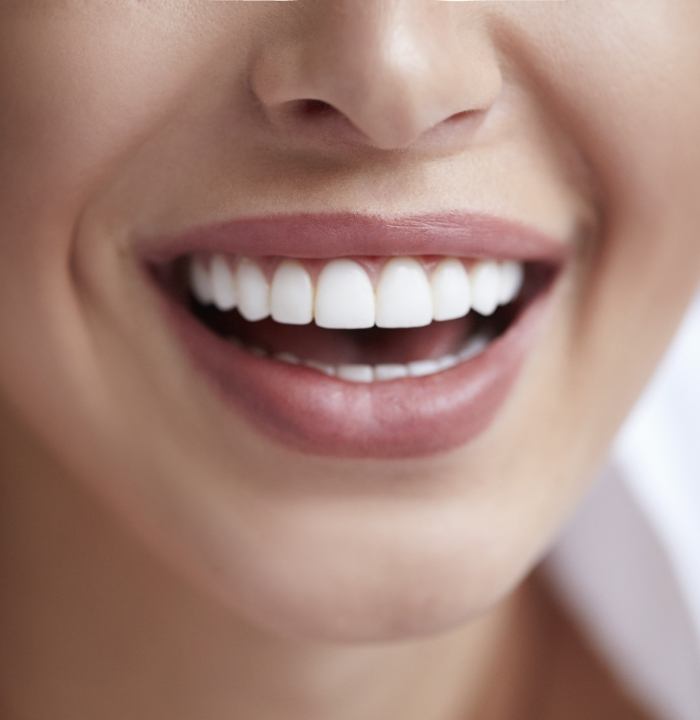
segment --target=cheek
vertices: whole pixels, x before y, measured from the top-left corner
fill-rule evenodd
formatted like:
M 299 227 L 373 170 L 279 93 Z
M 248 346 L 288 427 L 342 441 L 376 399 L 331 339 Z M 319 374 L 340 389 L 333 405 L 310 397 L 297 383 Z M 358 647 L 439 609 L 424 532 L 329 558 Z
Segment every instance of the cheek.
M 548 457 L 550 467 L 570 467 L 582 476 L 595 468 L 614 432 L 648 378 L 670 338 L 700 278 L 700 204 L 696 190 L 700 185 L 700 49 L 693 28 L 700 28 L 700 4 L 649 3 L 649 12 L 640 13 L 629 3 L 546 4 L 534 11 L 523 3 L 521 29 L 507 37 L 527 84 L 548 117 L 555 118 L 585 168 L 584 180 L 599 210 L 600 231 L 584 245 L 577 273 L 566 291 L 565 314 L 556 325 L 562 331 L 548 341 L 540 378 L 533 379 L 525 405 L 538 408 L 538 418 L 549 418 L 547 434 L 537 422 L 535 436 L 525 445 L 535 449 L 526 460 L 514 457 L 509 466 L 512 475 L 533 477 L 533 487 L 546 487 L 542 480 L 542 457 Z M 561 498 L 566 482 L 549 471 L 550 490 Z M 571 27 L 593 28 L 592 33 L 572 32 Z M 541 13 L 540 22 L 533 22 L 532 12 Z
M 700 27 L 700 4 L 683 2 L 669 3 L 655 0 L 646 4 L 644 12 L 628 3 L 580 3 L 573 13 L 568 3 L 564 7 L 547 11 L 548 52 L 525 58 L 542 91 L 540 100 L 560 122 L 566 123 L 575 143 L 589 164 L 601 203 L 608 214 L 657 215 L 659 202 L 668 210 L 671 197 L 684 212 L 693 205 L 682 202 L 690 197 L 689 180 L 697 178 L 700 167 L 700 145 L 697 141 L 700 115 L 700 46 L 697 42 L 697 31 Z M 543 45 L 531 36 L 521 50 L 524 55 Z M 584 29 L 572 34 L 571 27 Z
M 617 370 L 627 348 L 630 367 L 647 366 L 648 359 L 661 352 L 700 276 L 700 244 L 697 231 L 700 219 L 697 189 L 700 185 L 700 50 L 696 29 L 700 27 L 700 5 L 692 1 L 667 2 L 651 0 L 642 12 L 628 2 L 563 3 L 533 10 L 523 7 L 522 29 L 508 38 L 528 82 L 548 116 L 556 118 L 583 161 L 585 183 L 600 212 L 599 238 L 589 244 L 580 283 L 582 301 L 578 303 L 577 322 L 572 324 L 574 357 L 607 357 Z
M 69 228 L 81 208 L 105 175 L 171 113 L 200 70 L 205 57 L 195 46 L 196 35 L 182 17 L 164 17 L 125 5 L 102 3 L 70 10 L 58 4 L 54 13 L 43 12 L 33 3 L 27 3 L 26 10 L 0 12 L 0 93 L 0 97 L 13 98 L 0 115 L 0 135 L 2 139 L 5 217 L 14 217 L 23 230 L 42 222 Z
M 700 5 L 694 2 L 653 2 L 642 13 L 628 3 L 615 3 L 604 9 L 595 2 L 581 7 L 580 26 L 595 28 L 595 35 L 582 33 L 568 37 L 565 21 L 571 19 L 566 7 L 552 13 L 551 32 L 564 39 L 552 47 L 562 47 L 554 64 L 549 56 L 542 67 L 535 70 L 554 115 L 568 124 L 569 131 L 587 165 L 591 190 L 599 206 L 602 234 L 589 255 L 588 304 L 582 303 L 582 311 L 591 315 L 581 320 L 605 324 L 605 317 L 616 317 L 627 326 L 639 321 L 662 332 L 671 329 L 700 276 L 700 243 L 697 236 L 700 211 L 697 195 L 700 184 L 700 54 L 696 28 L 700 28 Z M 536 68 L 536 58 L 528 60 Z
M 657 253 L 668 247 L 672 255 L 683 240 L 658 241 L 657 232 L 683 219 L 687 222 L 694 209 L 700 171 L 699 121 L 700 117 L 700 48 L 694 28 L 700 28 L 700 11 L 694 11 L 695 22 L 688 26 L 687 4 L 650 3 L 648 10 L 640 13 L 628 4 L 621 5 L 610 18 L 610 29 L 594 44 L 573 45 L 568 63 L 561 64 L 557 81 L 582 142 L 596 180 L 601 186 L 597 189 L 606 221 L 610 223 L 634 223 L 648 232 L 639 232 L 638 245 L 645 242 L 644 250 Z
M 0 106 L 0 214 L 2 218 L 0 284 L 3 289 L 0 323 L 11 337 L 11 350 L 0 359 L 3 378 L 13 378 L 21 385 L 33 382 L 29 368 L 36 367 L 35 378 L 45 377 L 41 354 L 34 351 L 38 338 L 52 350 L 54 372 L 61 353 L 71 361 L 66 377 L 87 372 L 76 367 L 90 356 L 75 280 L 70 273 L 77 226 L 83 213 L 144 139 L 157 131 L 185 98 L 216 50 L 217 37 L 212 31 L 210 43 L 202 44 L 197 29 L 186 13 L 146 11 L 140 4 L 56 2 L 49 13 L 45 3 L 28 2 L 0 7 L 0 98 L 11 99 Z M 39 396 L 38 388 L 28 388 L 24 397 Z
M 0 185 L 0 216 L 2 220 L 0 278 L 2 293 L 0 320 L 6 346 L 0 357 L 1 389 L 43 434 L 65 447 L 81 447 L 78 419 L 89 394 L 84 388 L 100 388 L 94 365 L 94 339 L 88 337 L 70 262 L 78 218 L 120 163 L 173 109 L 206 58 L 195 50 L 192 28 L 141 11 L 137 19 L 136 4 L 57 2 L 51 5 L 29 1 L 0 7 L 0 99 Z M 72 408 L 74 422 L 68 422 L 66 408 Z

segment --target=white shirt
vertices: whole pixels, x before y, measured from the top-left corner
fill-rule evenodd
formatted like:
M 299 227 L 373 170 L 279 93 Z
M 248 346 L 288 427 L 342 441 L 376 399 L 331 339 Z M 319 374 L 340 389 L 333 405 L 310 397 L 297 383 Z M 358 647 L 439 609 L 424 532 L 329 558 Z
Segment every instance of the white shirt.
M 608 464 L 594 488 L 544 563 L 554 586 L 617 676 L 658 720 L 700 720 L 700 295 L 690 310 L 670 350 L 649 387 L 617 437 Z

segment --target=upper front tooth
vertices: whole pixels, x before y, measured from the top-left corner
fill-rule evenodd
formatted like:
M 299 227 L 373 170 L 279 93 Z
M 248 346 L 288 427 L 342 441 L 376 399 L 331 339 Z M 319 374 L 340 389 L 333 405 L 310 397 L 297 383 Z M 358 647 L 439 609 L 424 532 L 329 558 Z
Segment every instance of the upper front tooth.
M 219 255 L 216 255 L 211 262 L 210 275 L 211 280 L 212 298 L 214 303 L 219 310 L 224 311 L 230 310 L 236 306 L 236 296 L 235 281 L 232 272 L 226 259 Z
M 287 259 L 276 268 L 271 287 L 258 263 L 246 258 L 241 259 L 234 274 L 228 259 L 217 254 L 210 260 L 196 254 L 189 260 L 190 291 L 201 304 L 214 303 L 219 310 L 227 311 L 237 306 L 242 316 L 249 321 L 261 320 L 271 314 L 277 322 L 289 324 L 307 324 L 314 320 L 319 327 L 345 329 L 369 328 L 375 325 L 386 328 L 404 328 L 425 326 L 434 320 L 441 321 L 463 317 L 472 309 L 483 315 L 491 315 L 498 306 L 512 302 L 520 292 L 524 278 L 523 262 L 482 260 L 467 272 L 461 260 L 451 257 L 438 263 L 429 280 L 421 263 L 413 258 L 393 258 L 382 268 L 375 292 L 367 272 L 360 263 L 347 259 L 332 260 L 323 267 L 318 278 L 315 299 L 312 278 L 302 263 Z
M 259 265 L 251 260 L 243 258 L 238 265 L 236 276 L 236 281 L 239 298 L 239 311 L 246 320 L 253 321 L 262 320 L 270 314 L 269 293 L 269 285 Z
M 419 262 L 411 258 L 394 258 L 385 265 L 382 271 L 376 291 L 376 326 L 387 328 L 401 328 L 425 326 L 431 323 L 433 318 L 432 293 L 425 271 Z
M 375 321 L 375 297 L 371 282 L 367 273 L 361 265 L 353 261 L 345 259 L 337 259 L 326 264 L 318 277 L 315 304 L 315 322 L 319 327 L 341 329 L 356 329 L 373 327 Z
M 302 325 L 310 323 L 313 318 L 313 287 L 310 275 L 299 262 L 287 260 L 281 263 L 274 274 L 270 292 L 270 308 L 272 317 L 275 321 L 288 324 Z
M 203 305 L 210 304 L 213 298 L 213 293 L 212 284 L 209 271 L 203 258 L 195 256 L 190 259 L 189 268 L 190 287 L 195 298 Z
M 471 302 L 472 308 L 482 315 L 491 315 L 497 308 L 499 301 L 501 289 L 501 276 L 498 264 L 494 261 L 487 260 L 479 262 L 471 269 L 470 274 L 472 297 Z
M 469 278 L 462 262 L 456 259 L 447 259 L 440 262 L 432 274 L 431 281 L 433 304 L 433 318 L 438 321 L 455 319 L 467 315 L 470 309 L 470 287 Z
M 524 269 L 522 263 L 515 261 L 506 261 L 501 264 L 501 277 L 499 302 L 502 304 L 507 304 L 516 298 L 522 287 L 524 276 Z

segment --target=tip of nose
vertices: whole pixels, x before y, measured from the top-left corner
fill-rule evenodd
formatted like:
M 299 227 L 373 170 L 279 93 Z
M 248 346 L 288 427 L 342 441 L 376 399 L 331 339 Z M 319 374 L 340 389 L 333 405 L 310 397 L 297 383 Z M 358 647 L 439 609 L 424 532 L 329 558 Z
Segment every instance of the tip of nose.
M 278 113 L 277 122 L 294 125 L 296 134 L 309 133 L 317 138 L 328 137 L 345 144 L 358 145 L 381 150 L 404 150 L 409 148 L 418 140 L 425 130 L 416 119 L 401 109 L 388 110 L 384 109 L 376 117 L 368 115 L 362 118 L 352 117 L 325 101 L 312 97 L 285 103 L 286 107 Z
M 278 131 L 285 143 L 297 139 L 301 147 L 327 151 L 329 144 L 385 151 L 429 150 L 442 156 L 461 150 L 472 137 L 473 131 L 500 93 L 502 79 L 499 66 L 491 54 L 482 53 L 476 45 L 471 51 L 475 59 L 471 66 L 454 50 L 454 57 L 437 56 L 431 43 L 411 42 L 408 54 L 405 44 L 391 42 L 381 33 L 377 36 L 374 51 L 366 53 L 360 62 L 356 48 L 338 31 L 335 36 L 338 52 L 330 53 L 326 44 L 301 45 L 294 43 L 279 50 L 263 53 L 252 70 L 251 86 L 273 131 Z
M 375 121 L 359 127 L 367 143 L 380 150 L 407 150 L 427 143 L 434 145 L 437 140 L 452 147 L 460 138 L 464 139 L 469 130 L 484 114 L 480 111 L 459 111 L 445 116 L 436 111 L 416 110 L 411 112 L 404 108 L 385 111 Z
M 305 147 L 327 148 L 330 146 L 374 150 L 385 152 L 427 152 L 439 156 L 460 151 L 471 138 L 485 116 L 486 110 L 464 110 L 448 114 L 442 114 L 426 108 L 419 109 L 400 106 L 396 103 L 388 103 L 371 113 L 367 107 L 364 115 L 352 117 L 325 100 L 309 97 L 286 102 L 268 111 L 268 118 L 278 128 L 282 128 Z

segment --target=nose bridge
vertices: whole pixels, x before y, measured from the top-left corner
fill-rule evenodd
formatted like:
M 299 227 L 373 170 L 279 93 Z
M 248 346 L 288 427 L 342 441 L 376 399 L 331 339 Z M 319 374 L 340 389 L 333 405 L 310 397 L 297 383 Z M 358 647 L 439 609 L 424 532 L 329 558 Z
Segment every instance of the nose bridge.
M 392 7 L 383 7 L 380 1 L 375 12 L 354 13 L 354 22 L 338 30 L 344 46 L 336 56 L 337 67 L 336 78 L 345 74 L 355 80 L 355 100 L 362 100 L 368 117 L 364 121 L 380 120 L 374 116 L 388 114 L 409 124 L 418 124 L 429 116 L 445 113 L 440 91 L 441 81 L 440 58 L 436 56 L 431 40 L 437 36 L 437 28 L 433 28 L 433 38 L 428 27 L 417 29 L 416 12 L 406 7 L 405 3 L 392 3 Z M 341 96 L 338 101 L 345 103 L 350 99 Z
M 331 56 L 325 55 L 318 60 L 332 60 L 334 67 L 328 69 L 337 77 L 339 73 L 350 73 L 363 82 L 365 89 L 371 88 L 374 81 L 383 81 L 394 75 L 398 77 L 428 64 L 430 59 L 426 54 L 425 40 L 430 34 L 427 27 L 417 29 L 417 20 L 420 15 L 416 7 L 424 2 L 420 0 L 412 6 L 404 0 L 382 0 L 359 4 L 350 0 L 339 0 L 335 7 L 331 1 L 323 15 L 318 16 L 323 33 L 334 50 Z M 317 48 L 309 47 L 310 55 Z
M 463 7 L 459 33 L 455 29 L 453 3 L 430 0 L 320 0 L 306 4 L 304 9 L 305 27 L 275 60 L 272 48 L 266 58 L 267 72 L 259 73 L 255 86 L 262 103 L 269 107 L 297 100 L 321 100 L 340 112 L 378 148 L 407 147 L 429 129 L 455 114 L 485 109 L 495 98 L 500 88 L 500 74 L 477 13 L 472 13 L 473 23 L 465 23 Z

